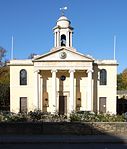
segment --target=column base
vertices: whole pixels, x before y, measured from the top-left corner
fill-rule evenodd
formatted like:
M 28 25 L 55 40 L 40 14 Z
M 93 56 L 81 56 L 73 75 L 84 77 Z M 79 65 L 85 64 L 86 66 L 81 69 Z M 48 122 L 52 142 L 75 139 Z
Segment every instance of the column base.
M 53 114 L 57 113 L 56 106 L 53 105 L 52 111 L 52 115 Z
M 83 107 L 80 107 L 80 111 L 85 111 L 87 110 Z

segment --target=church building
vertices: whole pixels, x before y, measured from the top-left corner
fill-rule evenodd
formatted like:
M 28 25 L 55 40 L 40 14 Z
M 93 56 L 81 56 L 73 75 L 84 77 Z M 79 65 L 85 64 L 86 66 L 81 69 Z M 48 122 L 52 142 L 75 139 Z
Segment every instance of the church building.
M 36 110 L 40 110 L 43 112 L 47 112 L 63 114 L 68 114 L 74 111 L 87 111 L 100 112 L 107 113 L 107 112 L 116 114 L 116 91 L 117 83 L 116 85 L 117 77 L 117 64 L 116 60 L 97 60 L 87 55 L 78 52 L 73 46 L 72 38 L 74 29 L 71 25 L 71 23 L 66 16 L 63 15 L 57 20 L 56 25 L 53 29 L 54 33 L 54 46 L 49 52 L 42 55 L 36 55 L 33 59 L 19 60 L 11 60 L 10 63 L 10 111 L 18 113 L 19 112 L 27 112 Z

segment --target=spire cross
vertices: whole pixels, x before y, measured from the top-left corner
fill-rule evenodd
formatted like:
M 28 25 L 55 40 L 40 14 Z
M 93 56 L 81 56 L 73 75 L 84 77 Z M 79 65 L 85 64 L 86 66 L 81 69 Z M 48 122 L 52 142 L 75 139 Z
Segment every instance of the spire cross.
M 62 16 L 64 16 L 65 10 L 67 10 L 67 7 L 63 7 L 61 8 L 60 8 Z

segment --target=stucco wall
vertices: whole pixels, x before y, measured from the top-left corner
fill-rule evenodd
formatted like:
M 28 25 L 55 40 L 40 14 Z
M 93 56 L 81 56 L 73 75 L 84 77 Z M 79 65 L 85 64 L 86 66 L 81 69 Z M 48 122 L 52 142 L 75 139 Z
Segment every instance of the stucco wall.
M 116 114 L 116 96 L 117 80 L 117 67 L 115 65 L 109 66 L 111 65 L 101 65 L 103 66 L 98 66 L 99 69 L 105 69 L 107 72 L 107 85 L 100 85 L 98 80 L 98 104 L 99 102 L 99 97 L 106 97 L 106 112 L 112 113 Z M 99 108 L 99 105 L 98 106 Z
M 43 85 L 44 78 L 47 78 L 46 83 L 46 90 L 44 90 L 44 86 L 42 85 L 42 90 L 43 91 L 39 91 L 40 103 L 41 104 L 40 109 L 43 110 L 43 108 L 42 103 L 43 105 L 42 99 L 45 91 L 46 92 L 48 93 L 49 106 L 47 107 L 47 111 L 50 112 L 54 112 L 54 102 L 52 99 L 52 75 L 51 70 L 53 69 L 57 69 L 56 77 L 57 83 L 57 112 L 59 109 L 59 103 L 60 87 L 60 83 L 59 79 L 61 75 L 65 75 L 67 80 L 63 81 L 62 93 L 63 91 L 63 96 L 67 96 L 67 110 L 69 113 L 70 107 L 70 75 L 69 71 L 70 69 L 74 69 L 75 70 L 74 75 L 74 109 L 76 109 L 76 102 L 77 98 L 81 97 L 81 106 L 83 110 L 87 110 L 88 102 L 89 98 L 88 87 L 88 85 L 89 87 L 87 70 L 92 69 L 92 66 L 94 71 L 93 70 L 92 85 L 93 85 L 92 92 L 93 93 L 91 105 L 93 111 L 98 112 L 99 110 L 99 97 L 106 97 L 106 112 L 114 113 L 115 115 L 116 111 L 116 83 L 117 65 L 115 61 L 97 61 L 97 62 L 93 64 L 92 62 L 86 61 L 63 61 L 65 60 L 59 61 L 47 61 L 44 59 L 45 61 L 40 61 L 43 60 L 41 57 L 39 62 L 38 61 L 33 64 L 31 60 L 27 61 L 21 61 L 15 60 L 11 62 L 10 69 L 10 95 L 11 99 L 10 104 L 10 110 L 13 112 L 19 112 L 20 101 L 20 97 L 27 97 L 27 103 L 28 111 L 34 110 L 38 108 L 37 105 L 37 88 L 36 71 L 40 70 L 40 74 L 39 74 L 42 78 L 42 83 Z M 106 69 L 107 73 L 107 85 L 99 85 L 99 71 L 102 69 Z M 27 86 L 23 85 L 20 85 L 20 83 L 19 74 L 21 69 L 26 69 L 28 78 L 27 82 Z M 77 53 L 74 53 L 74 55 L 72 54 L 73 59 L 75 59 Z M 72 51 L 68 51 L 68 56 L 70 56 Z M 59 52 L 55 53 L 57 57 L 59 56 Z
M 33 103 L 34 97 L 33 99 L 34 95 L 34 82 L 33 77 L 34 73 L 33 66 L 10 66 L 10 83 L 11 81 L 10 88 L 10 110 L 13 112 L 17 112 L 15 113 L 19 112 L 20 106 L 20 97 L 27 97 L 27 106 L 29 110 L 29 111 L 34 109 L 34 101 Z M 20 71 L 21 69 L 25 69 L 27 72 L 27 85 L 20 85 Z

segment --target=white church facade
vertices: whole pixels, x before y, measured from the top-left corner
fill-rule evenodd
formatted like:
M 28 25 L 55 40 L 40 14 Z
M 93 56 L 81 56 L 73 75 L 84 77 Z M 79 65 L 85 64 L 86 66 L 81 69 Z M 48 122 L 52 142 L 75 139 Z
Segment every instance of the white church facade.
M 18 113 L 19 112 L 27 112 L 36 110 L 40 110 L 44 112 L 50 112 L 52 113 L 57 112 L 60 114 L 68 114 L 74 111 L 90 111 L 107 113 L 107 112 L 116 114 L 116 96 L 117 64 L 116 60 L 97 60 L 89 56 L 80 53 L 75 49 L 73 48 L 72 43 L 73 28 L 71 27 L 71 23 L 66 16 L 62 16 L 57 20 L 56 25 L 53 29 L 54 33 L 54 46 L 48 53 L 41 55 L 36 55 L 33 59 L 19 60 L 11 60 L 10 63 L 10 111 Z

